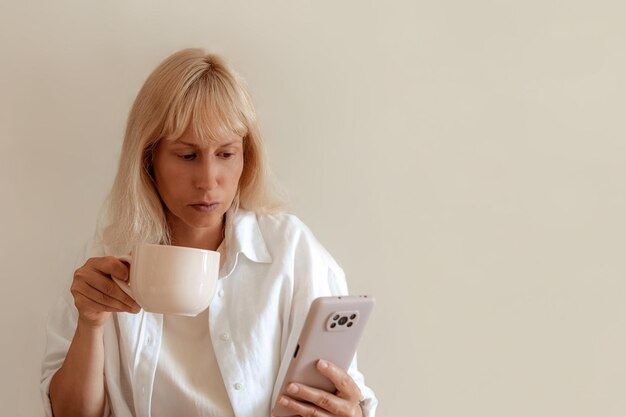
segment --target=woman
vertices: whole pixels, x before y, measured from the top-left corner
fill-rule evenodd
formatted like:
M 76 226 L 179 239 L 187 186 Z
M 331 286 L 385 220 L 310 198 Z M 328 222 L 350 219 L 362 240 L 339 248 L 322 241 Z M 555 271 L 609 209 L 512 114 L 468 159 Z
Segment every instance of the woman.
M 218 57 L 196 49 L 186 49 L 169 57 L 150 75 L 138 95 L 130 112 L 117 175 L 107 203 L 107 215 L 85 264 L 75 271 L 70 290 L 49 317 L 47 348 L 43 366 L 41 387 L 47 416 L 69 416 L 268 416 L 278 400 L 298 416 L 374 416 L 377 401 L 353 363 L 347 371 L 323 360 L 317 365 L 320 372 L 336 384 L 337 391 L 331 394 L 293 383 L 289 398 L 277 395 L 311 300 L 319 296 L 348 293 L 343 272 L 297 217 L 278 213 L 278 205 L 266 172 L 263 147 L 250 97 L 238 76 Z M 128 266 L 116 257 L 128 253 L 136 243 L 154 243 L 218 250 L 223 256 L 216 296 L 207 310 L 194 318 L 146 313 L 110 279 L 111 275 L 128 280 Z

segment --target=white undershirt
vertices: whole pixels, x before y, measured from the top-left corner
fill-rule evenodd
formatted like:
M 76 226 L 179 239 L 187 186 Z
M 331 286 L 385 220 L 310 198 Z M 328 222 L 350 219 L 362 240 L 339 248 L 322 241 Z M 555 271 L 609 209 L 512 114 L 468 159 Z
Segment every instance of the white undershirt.
M 234 415 L 215 356 L 210 336 L 207 310 L 194 317 L 163 315 L 163 333 L 153 389 L 151 417 L 170 417 L 175 416 L 196 417 L 225 417 Z

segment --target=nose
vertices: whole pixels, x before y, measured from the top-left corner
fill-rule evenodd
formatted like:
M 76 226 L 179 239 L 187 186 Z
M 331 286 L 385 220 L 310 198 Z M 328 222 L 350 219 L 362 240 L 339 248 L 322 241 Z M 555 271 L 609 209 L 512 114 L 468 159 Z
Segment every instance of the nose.
M 195 178 L 195 187 L 199 189 L 206 190 L 210 190 L 214 189 L 218 186 L 219 180 L 219 168 L 217 164 L 207 158 L 203 158 L 197 166 Z

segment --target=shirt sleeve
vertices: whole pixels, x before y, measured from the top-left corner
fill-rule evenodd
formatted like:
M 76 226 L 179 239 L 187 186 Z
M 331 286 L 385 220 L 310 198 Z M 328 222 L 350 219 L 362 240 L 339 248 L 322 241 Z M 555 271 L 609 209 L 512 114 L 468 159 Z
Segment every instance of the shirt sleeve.
M 78 318 L 78 313 L 73 303 L 73 299 L 68 287 L 64 293 L 57 301 L 49 313 L 47 321 L 46 330 L 47 341 L 41 369 L 40 390 L 45 417 L 53 417 L 49 394 L 49 390 L 51 379 L 63 364 L 76 330 Z M 101 249 L 94 247 L 93 243 L 86 246 L 83 255 L 89 254 L 92 256 L 99 256 Z M 105 399 L 105 404 L 104 417 L 111 415 L 108 399 Z

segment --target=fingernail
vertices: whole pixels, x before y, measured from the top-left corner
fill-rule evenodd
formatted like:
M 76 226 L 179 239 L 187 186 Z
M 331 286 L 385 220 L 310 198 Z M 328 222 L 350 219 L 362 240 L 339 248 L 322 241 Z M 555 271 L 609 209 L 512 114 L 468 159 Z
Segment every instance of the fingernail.
M 324 360 L 319 360 L 318 363 L 319 367 L 323 369 L 329 368 L 328 367 L 328 363 Z
M 288 405 L 288 400 L 284 397 L 280 399 L 279 402 L 282 406 L 284 406 Z
M 292 383 L 288 387 L 288 392 L 291 394 L 296 394 L 299 390 L 298 386 L 297 385 Z

